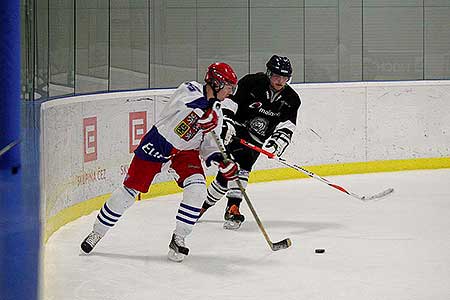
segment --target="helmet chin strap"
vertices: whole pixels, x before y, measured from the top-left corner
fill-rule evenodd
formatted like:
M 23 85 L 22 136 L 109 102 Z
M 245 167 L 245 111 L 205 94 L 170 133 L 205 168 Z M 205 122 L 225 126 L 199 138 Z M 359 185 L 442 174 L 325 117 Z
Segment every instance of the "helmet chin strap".
M 217 99 L 217 95 L 220 90 L 221 89 L 216 90 L 216 87 L 212 87 L 214 98 Z
M 221 87 L 218 85 L 216 84 L 215 86 L 217 87 L 213 87 L 213 90 L 214 96 L 217 100 L 218 99 L 217 96 L 218 93 L 224 88 L 224 84 L 223 83 L 219 84 L 223 87 Z
M 211 83 L 207 83 L 207 84 L 211 89 L 213 93 L 214 98 L 217 99 L 217 95 L 219 91 L 220 92 L 221 89 L 218 89 L 216 92 L 216 87 L 214 87 Z

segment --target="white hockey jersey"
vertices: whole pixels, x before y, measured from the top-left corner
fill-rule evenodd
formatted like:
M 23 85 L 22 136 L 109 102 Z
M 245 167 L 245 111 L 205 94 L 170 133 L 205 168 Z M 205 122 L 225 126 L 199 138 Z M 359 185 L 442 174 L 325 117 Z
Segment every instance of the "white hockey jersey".
M 142 159 L 147 160 L 161 162 L 167 162 L 170 158 L 170 156 L 180 150 L 191 150 L 195 149 L 200 150 L 200 155 L 206 162 L 212 154 L 220 152 L 214 140 L 212 134 L 204 134 L 197 124 L 198 119 L 202 117 L 204 113 L 212 104 L 206 97 L 203 92 L 203 87 L 199 82 L 192 81 L 183 83 L 177 88 L 164 108 L 159 118 L 155 124 L 146 134 L 135 151 L 135 155 Z M 214 103 L 215 110 L 218 115 L 219 122 L 217 126 L 214 130 L 220 136 L 223 116 L 220 107 L 220 102 Z

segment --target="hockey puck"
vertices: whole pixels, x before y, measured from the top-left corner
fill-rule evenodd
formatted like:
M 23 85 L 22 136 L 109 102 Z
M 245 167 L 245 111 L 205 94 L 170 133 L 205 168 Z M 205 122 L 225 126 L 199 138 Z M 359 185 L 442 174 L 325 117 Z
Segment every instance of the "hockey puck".
M 325 251 L 325 249 L 315 249 L 315 253 L 320 254 L 324 253 Z

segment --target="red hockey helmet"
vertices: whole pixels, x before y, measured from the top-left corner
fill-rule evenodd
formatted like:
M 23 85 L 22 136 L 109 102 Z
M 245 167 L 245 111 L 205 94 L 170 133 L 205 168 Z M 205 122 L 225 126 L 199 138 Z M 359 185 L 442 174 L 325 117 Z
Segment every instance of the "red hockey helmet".
M 221 90 L 225 84 L 236 85 L 238 80 L 236 74 L 230 65 L 222 62 L 212 63 L 208 68 L 205 77 L 205 82 L 210 85 L 217 91 Z

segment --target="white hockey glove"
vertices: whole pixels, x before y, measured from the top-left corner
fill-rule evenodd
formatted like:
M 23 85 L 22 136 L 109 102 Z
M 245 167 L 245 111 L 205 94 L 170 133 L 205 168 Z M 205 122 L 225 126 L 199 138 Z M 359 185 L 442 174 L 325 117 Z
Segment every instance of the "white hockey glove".
M 231 119 L 227 117 L 224 117 L 223 120 L 222 133 L 221 135 L 224 142 L 224 145 L 228 145 L 231 142 L 232 138 L 232 137 L 236 135 L 236 131 L 234 125 L 234 121 Z
M 281 156 L 287 147 L 290 143 L 291 135 L 290 135 L 284 131 L 275 131 L 271 136 L 266 142 L 264 146 L 263 145 L 263 149 L 277 156 Z
M 219 171 L 225 179 L 230 180 L 234 180 L 237 178 L 238 174 L 237 175 L 239 168 L 238 164 L 231 160 L 227 160 L 226 162 L 224 161 L 219 162 Z
M 232 160 L 230 159 L 226 161 L 224 159 L 223 155 L 219 152 L 215 152 L 208 157 L 205 162 L 207 167 L 210 167 L 212 163 L 213 163 L 218 166 L 219 171 L 225 179 L 230 180 L 234 180 L 237 178 L 237 174 L 239 170 L 239 165 Z
M 197 122 L 197 123 L 199 127 L 205 134 L 211 131 L 217 126 L 218 122 L 218 116 L 215 110 L 211 108 L 210 107 L 203 115 Z

